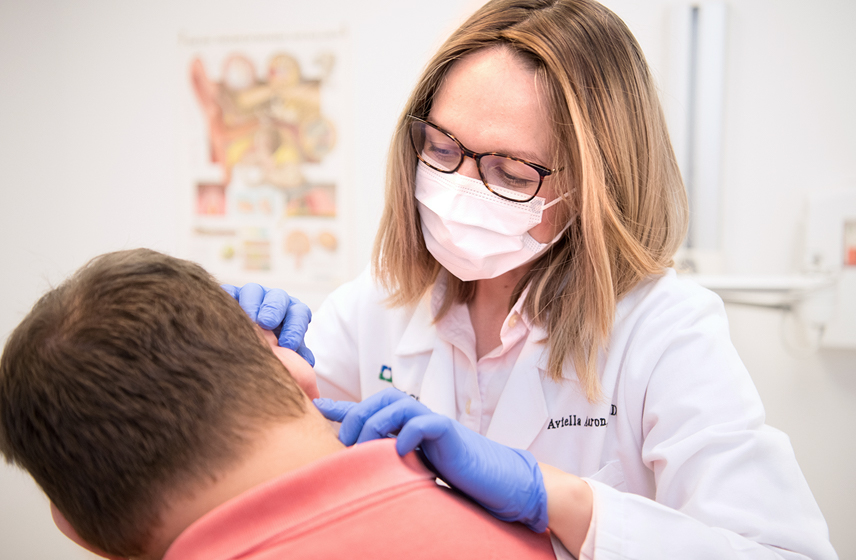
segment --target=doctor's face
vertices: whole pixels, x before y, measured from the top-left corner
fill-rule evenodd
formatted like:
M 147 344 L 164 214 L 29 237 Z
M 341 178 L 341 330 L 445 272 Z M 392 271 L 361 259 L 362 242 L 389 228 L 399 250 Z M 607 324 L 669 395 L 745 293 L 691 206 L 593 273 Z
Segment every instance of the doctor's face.
M 534 71 L 527 67 L 521 59 L 506 48 L 498 47 L 485 49 L 469 54 L 454 64 L 434 97 L 428 120 L 451 133 L 469 149 L 478 153 L 497 152 L 530 161 L 551 169 L 555 167 L 551 157 L 552 128 L 549 121 L 546 100 Z M 541 222 L 528 232 L 538 243 L 550 242 L 563 226 L 564 209 L 560 203 L 544 211 Z M 475 160 L 466 157 L 457 172 L 473 179 L 480 179 Z M 537 194 L 548 202 L 557 196 L 551 185 L 552 178 L 547 176 Z

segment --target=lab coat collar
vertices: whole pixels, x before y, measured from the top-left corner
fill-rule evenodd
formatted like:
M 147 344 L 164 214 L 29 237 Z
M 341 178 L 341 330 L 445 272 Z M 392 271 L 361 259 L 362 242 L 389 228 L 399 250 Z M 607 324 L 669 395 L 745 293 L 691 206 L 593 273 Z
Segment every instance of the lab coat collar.
M 422 297 L 416 307 L 394 352 L 398 356 L 405 356 L 433 351 L 437 337 L 437 330 L 434 322 L 434 318 L 442 305 L 446 290 L 447 278 L 442 272 L 432 286 Z
M 527 449 L 542 430 L 549 416 L 542 380 L 544 376 L 544 369 L 540 364 L 546 361 L 546 344 L 539 342 L 544 339 L 543 330 L 536 327 L 531 330 L 498 402 L 486 436 L 490 439 L 514 448 Z
M 454 350 L 448 342 L 439 339 L 434 320 L 437 302 L 441 302 L 445 289 L 445 284 L 441 284 L 425 294 L 417 305 L 394 352 L 403 364 L 411 360 L 417 359 L 420 354 L 432 353 L 418 392 L 418 399 L 433 411 L 451 418 L 456 418 L 454 374 L 452 367 Z M 411 370 L 405 366 L 404 371 Z
M 422 297 L 415 309 L 394 352 L 398 356 L 407 356 L 431 351 L 434 347 L 434 343 L 437 337 L 436 328 L 433 321 L 434 315 L 431 304 L 432 297 L 430 292 Z
M 530 331 L 529 340 L 534 341 L 543 341 L 542 347 L 545 349 L 539 354 L 536 365 L 542 378 L 546 373 L 548 369 L 549 353 L 546 349 L 547 347 L 547 339 L 548 333 L 542 326 L 531 326 Z
M 453 419 L 457 417 L 455 396 L 456 392 L 453 367 L 451 367 L 454 361 L 454 349 L 453 344 L 437 338 L 422 383 L 419 400 L 434 412 L 438 413 Z

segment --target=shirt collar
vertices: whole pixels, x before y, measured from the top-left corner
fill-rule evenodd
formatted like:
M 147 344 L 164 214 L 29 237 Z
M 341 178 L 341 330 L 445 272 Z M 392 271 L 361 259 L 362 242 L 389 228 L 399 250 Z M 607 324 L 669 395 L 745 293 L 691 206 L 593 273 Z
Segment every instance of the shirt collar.
M 439 335 L 434 319 L 442 306 L 446 294 L 448 279 L 447 274 L 441 273 L 433 285 L 420 300 L 416 306 L 396 349 L 396 355 L 411 355 L 430 351 L 434 348 L 436 340 Z M 524 324 L 530 336 L 537 336 L 536 340 L 545 340 L 547 333 L 542 327 L 535 325 L 529 316 L 523 310 L 523 303 L 529 291 L 528 284 L 510 311 L 503 325 L 503 329 L 508 328 L 509 320 L 516 314 Z

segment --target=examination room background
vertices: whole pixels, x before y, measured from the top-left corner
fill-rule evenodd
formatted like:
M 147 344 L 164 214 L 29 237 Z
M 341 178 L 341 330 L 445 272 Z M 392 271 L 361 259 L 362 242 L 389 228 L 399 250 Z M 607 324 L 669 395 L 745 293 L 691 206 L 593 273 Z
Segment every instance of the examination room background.
M 0 283 L 0 344 L 20 321 L 37 297 L 93 256 L 111 250 L 145 246 L 182 256 L 186 209 L 177 175 L 180 164 L 178 91 L 187 85 L 178 46 L 180 34 L 293 32 L 305 29 L 343 29 L 350 49 L 349 116 L 342 129 L 351 139 L 347 156 L 351 205 L 349 271 L 353 276 L 366 266 L 381 210 L 384 162 L 392 127 L 419 72 L 439 42 L 482 2 L 478 0 L 435 0 L 429 3 L 406 0 L 226 1 L 0 0 L 0 238 L 3 244 Z M 721 272 L 734 275 L 780 275 L 801 273 L 802 221 L 806 196 L 827 190 L 856 187 L 856 32 L 856 2 L 849 0 L 727 0 L 721 167 Z M 810 349 L 783 336 L 791 320 L 783 311 L 727 305 L 733 340 L 755 381 L 768 411 L 768 423 L 789 434 L 801 467 L 829 523 L 832 542 L 842 558 L 856 558 L 856 436 L 856 349 Z M 28 476 L 6 465 L 0 466 L 0 559 L 93 558 L 70 543 L 52 526 L 47 503 Z M 627 23 L 638 38 L 659 81 L 666 82 L 670 51 L 668 15 L 677 0 L 605 0 Z M 305 290 L 296 294 L 316 308 L 324 294 Z

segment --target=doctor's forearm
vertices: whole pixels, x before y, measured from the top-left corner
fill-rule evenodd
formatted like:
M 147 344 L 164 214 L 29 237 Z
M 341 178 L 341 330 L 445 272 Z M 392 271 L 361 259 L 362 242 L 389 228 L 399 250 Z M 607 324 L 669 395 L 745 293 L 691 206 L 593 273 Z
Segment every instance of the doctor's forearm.
M 575 557 L 579 557 L 581 549 L 591 523 L 593 502 L 593 494 L 588 484 L 578 477 L 546 464 L 539 462 L 547 495 L 548 527 L 553 533 Z

